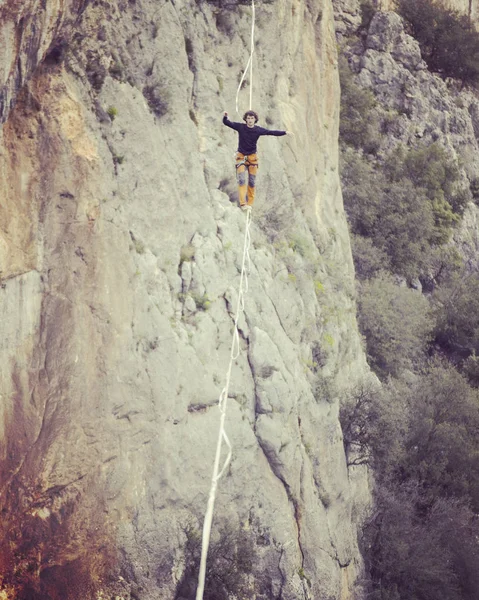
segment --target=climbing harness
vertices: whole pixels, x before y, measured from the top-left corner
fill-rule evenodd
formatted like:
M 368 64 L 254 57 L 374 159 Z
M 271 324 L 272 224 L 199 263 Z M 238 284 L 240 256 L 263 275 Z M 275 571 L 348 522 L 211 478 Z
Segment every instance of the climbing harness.
M 217 487 L 219 481 L 230 463 L 232 455 L 232 446 L 225 430 L 225 422 L 229 388 L 233 363 L 238 357 L 240 353 L 240 343 L 238 327 L 239 318 L 244 309 L 244 295 L 248 290 L 248 274 L 250 270 L 250 258 L 249 251 L 251 239 L 250 234 L 251 216 L 251 210 L 246 210 L 246 217 L 242 264 L 236 310 L 233 330 L 229 364 L 226 376 L 226 382 L 218 401 L 218 406 L 220 413 L 220 423 L 211 485 L 203 527 L 200 565 L 196 595 L 196 600 L 203 600 L 206 572 L 206 567 Z M 252 22 L 250 52 L 249 60 L 239 84 L 236 96 L 236 110 L 238 114 L 239 94 L 248 69 L 250 70 L 250 102 L 249 107 L 251 111 L 252 103 L 253 76 L 254 31 L 255 25 L 255 7 L 254 0 L 252 0 Z M 223 442 L 227 445 L 227 454 L 220 471 L 220 464 Z M 248 158 L 246 155 L 242 164 L 246 164 Z
M 236 162 L 235 165 L 236 169 L 241 166 L 258 166 L 258 161 L 256 158 L 256 162 L 251 162 L 249 161 L 249 157 L 253 155 L 245 155 L 243 159 L 239 162 Z

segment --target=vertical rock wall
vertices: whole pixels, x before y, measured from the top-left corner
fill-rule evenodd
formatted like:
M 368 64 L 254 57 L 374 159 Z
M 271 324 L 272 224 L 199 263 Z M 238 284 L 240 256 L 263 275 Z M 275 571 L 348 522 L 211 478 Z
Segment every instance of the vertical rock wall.
M 208 3 L 135 1 L 114 3 L 99 0 L 88 3 L 62 2 L 47 11 L 39 1 L 21 9 L 13 1 L 4 4 L 3 32 L 2 128 L 0 145 L 1 375 L 0 502 L 3 513 L 0 549 L 0 598 L 70 599 L 114 597 L 164 600 L 192 594 L 187 549 L 197 537 L 206 505 L 218 426 L 217 402 L 228 364 L 245 222 L 235 203 L 233 157 L 236 135 L 221 125 L 223 109 L 234 119 L 235 90 L 247 59 L 251 21 L 250 7 L 222 7 Z M 257 8 L 254 101 L 264 127 L 292 129 L 296 137 L 261 139 L 257 199 L 253 219 L 249 289 L 240 328 L 240 353 L 233 370 L 226 428 L 234 446 L 233 461 L 221 483 L 216 506 L 213 544 L 226 524 L 249 539 L 254 557 L 252 572 L 245 576 L 251 598 L 351 598 L 360 563 L 352 514 L 355 508 L 338 419 L 339 396 L 368 374 L 355 321 L 354 276 L 338 178 L 337 149 L 339 98 L 332 2 L 283 0 Z M 246 89 L 241 95 L 240 112 L 249 106 Z

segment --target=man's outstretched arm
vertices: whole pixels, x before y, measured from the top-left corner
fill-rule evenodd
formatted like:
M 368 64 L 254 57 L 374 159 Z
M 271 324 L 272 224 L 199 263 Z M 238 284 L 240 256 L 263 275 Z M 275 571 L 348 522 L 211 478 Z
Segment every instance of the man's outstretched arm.
M 241 123 L 238 123 L 232 122 L 228 120 L 228 113 L 226 112 L 224 112 L 223 120 L 223 124 L 233 129 L 238 131 L 240 124 Z
M 260 136 L 261 135 L 284 136 L 285 135 L 294 135 L 292 132 L 283 130 L 269 130 L 264 128 L 260 128 L 261 130 Z

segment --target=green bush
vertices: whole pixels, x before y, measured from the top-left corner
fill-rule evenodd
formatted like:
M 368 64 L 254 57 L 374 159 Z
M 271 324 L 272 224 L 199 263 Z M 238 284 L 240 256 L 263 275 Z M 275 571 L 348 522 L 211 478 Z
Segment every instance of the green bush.
M 112 121 L 118 116 L 118 111 L 116 107 L 112 106 L 111 106 L 107 109 L 107 113 Z
M 436 238 L 433 209 L 432 205 L 421 188 L 416 188 L 408 178 L 390 182 L 383 172 L 375 170 L 373 165 L 359 154 L 346 153 L 342 171 L 343 192 L 345 207 L 353 233 L 372 240 L 368 248 L 363 242 L 352 247 L 368 253 L 369 257 L 374 260 L 371 250 L 373 246 L 377 251 L 376 263 L 379 257 L 387 257 L 383 267 L 394 272 L 412 279 L 428 267 L 432 246 Z M 362 256 L 355 259 L 356 263 L 361 265 Z M 366 272 L 375 268 L 366 266 Z
M 224 10 L 234 10 L 238 8 L 238 6 L 242 6 L 251 7 L 251 0 L 196 0 L 197 4 L 201 4 L 204 2 L 218 7 Z M 261 6 L 261 4 L 273 4 L 276 0 L 256 0 L 256 6 Z
M 373 464 L 373 457 L 372 453 L 374 445 L 372 441 L 375 436 L 378 424 L 381 420 L 381 404 L 378 400 L 380 389 L 369 383 L 361 383 L 341 398 L 340 407 L 340 420 L 343 436 L 343 442 L 348 465 Z
M 367 597 L 376 600 L 472 600 L 476 600 L 479 566 L 479 554 L 476 541 L 479 530 L 477 521 L 466 504 L 439 498 L 426 514 L 418 508 L 422 502 L 421 492 L 413 485 L 396 485 L 381 489 L 377 497 L 373 517 L 365 526 L 361 543 L 371 581 Z
M 398 0 L 398 10 L 409 24 L 411 33 L 420 44 L 422 55 L 431 70 L 460 80 L 463 85 L 467 83 L 476 84 L 479 80 L 479 34 L 471 25 L 468 19 L 457 12 L 444 8 L 440 3 L 429 0 Z
M 403 448 L 403 455 L 396 466 L 397 475 L 402 479 L 415 480 L 423 491 L 425 504 L 432 504 L 436 497 L 453 497 L 467 500 L 477 513 L 479 506 L 479 398 L 476 391 L 471 388 L 465 379 L 452 366 L 434 365 L 425 376 L 421 377 L 416 384 L 411 387 L 405 399 L 407 404 L 409 416 L 407 428 L 408 433 Z
M 391 270 L 391 266 L 390 259 L 386 253 L 381 249 L 375 246 L 371 238 L 361 236 L 353 233 L 351 237 L 352 250 L 356 274 L 360 280 L 369 279 L 379 274 L 380 270 Z
M 368 356 L 371 365 L 379 376 L 384 377 L 390 374 L 397 375 L 403 370 L 413 368 L 424 358 L 426 346 L 430 339 L 433 326 L 428 303 L 421 293 L 396 285 L 392 276 L 384 273 L 362 284 L 359 299 L 359 323 L 361 331 L 365 337 Z
M 384 198 L 372 235 L 375 246 L 379 248 L 389 256 L 392 271 L 411 279 L 427 268 L 429 261 L 429 252 L 435 237 L 434 218 L 431 203 L 427 201 L 418 189 L 409 180 L 402 180 L 401 182 L 389 184 L 383 190 Z
M 421 148 L 407 149 L 403 146 L 399 147 L 389 158 L 386 164 L 386 171 L 390 180 L 400 182 L 406 178 L 410 180 L 414 186 L 423 190 L 431 202 L 433 209 L 435 221 L 437 242 L 442 243 L 449 238 L 451 227 L 457 223 L 471 195 L 466 190 L 458 189 L 460 177 L 459 168 L 457 162 L 449 157 L 445 149 L 437 143 Z
M 386 184 L 385 176 L 362 154 L 350 149 L 346 149 L 341 156 L 340 171 L 344 202 L 351 230 L 355 233 L 367 237 L 371 237 L 376 227 L 377 220 L 381 210 L 381 205 L 384 199 L 382 191 Z
M 367 396 L 366 401 L 353 403 L 346 415 L 352 423 L 346 429 L 346 438 L 361 442 L 367 444 L 375 472 L 375 506 L 370 520 L 363 530 L 362 546 L 370 581 L 369 598 L 384 600 L 395 598 L 399 600 L 424 599 L 476 600 L 479 580 L 479 523 L 476 516 L 479 506 L 479 395 L 453 367 L 435 362 L 413 379 L 389 381 L 382 392 Z
M 421 493 L 420 506 L 425 510 L 430 510 L 437 498 L 454 498 L 471 506 L 476 513 L 479 509 L 479 394 L 455 368 L 445 363 L 433 361 L 417 376 L 389 381 L 381 390 L 370 386 L 359 386 L 342 399 L 340 415 L 346 449 L 356 449 L 355 456 L 367 456 L 367 462 L 374 464 L 377 484 L 387 486 L 394 483 L 411 485 Z
M 464 358 L 474 353 L 479 355 L 479 274 L 475 272 L 468 273 L 463 269 L 448 274 L 441 282 L 441 286 L 435 290 L 433 297 L 436 321 L 435 334 L 435 339 L 438 344 L 449 352 Z
M 470 385 L 476 388 L 479 388 L 479 356 L 474 352 L 464 360 L 462 364 L 462 371 L 468 379 Z
M 411 279 L 431 270 L 433 263 L 437 262 L 438 248 L 449 240 L 453 228 L 469 197 L 462 189 L 458 191 L 459 179 L 459 170 L 456 162 L 448 157 L 444 149 L 436 143 L 426 148 L 410 149 L 401 146 L 389 156 L 383 166 L 350 149 L 345 149 L 342 154 L 341 175 L 345 207 L 352 232 L 372 241 L 369 247 L 361 241 L 355 246 L 363 255 L 354 259 L 357 264 L 364 267 L 366 273 L 375 267 L 364 264 L 364 259 L 377 260 L 380 256 L 387 257 L 384 268 Z M 375 259 L 373 249 L 378 251 Z

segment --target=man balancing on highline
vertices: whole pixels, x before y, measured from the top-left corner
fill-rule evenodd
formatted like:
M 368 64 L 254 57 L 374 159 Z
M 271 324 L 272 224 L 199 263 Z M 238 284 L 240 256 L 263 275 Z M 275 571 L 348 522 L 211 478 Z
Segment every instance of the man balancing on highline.
M 239 202 L 241 210 L 251 210 L 254 201 L 255 191 L 255 181 L 258 167 L 257 146 L 257 142 L 260 136 L 269 135 L 277 136 L 292 135 L 290 131 L 270 130 L 257 126 L 258 116 L 256 112 L 249 110 L 244 114 L 243 119 L 245 123 L 232 122 L 228 120 L 228 113 L 224 112 L 223 124 L 237 131 L 239 135 L 238 151 L 236 157 L 236 169 L 239 194 Z M 246 168 L 248 171 L 248 187 L 246 184 Z

